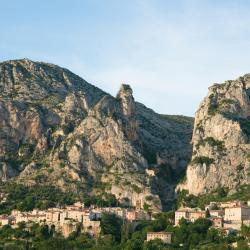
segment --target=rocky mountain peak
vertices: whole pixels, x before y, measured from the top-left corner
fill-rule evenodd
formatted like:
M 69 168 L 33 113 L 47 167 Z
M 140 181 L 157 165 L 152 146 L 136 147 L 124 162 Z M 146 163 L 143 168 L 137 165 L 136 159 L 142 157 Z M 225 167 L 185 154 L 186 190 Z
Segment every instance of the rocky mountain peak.
M 134 100 L 132 88 L 131 89 L 130 85 L 124 84 L 122 84 L 119 91 L 117 95 L 117 98 L 121 103 L 122 110 L 124 115 L 128 117 L 133 115 L 135 112 L 135 102 Z
M 123 84 L 115 98 L 89 83 L 68 70 L 52 64 L 23 59 L 4 62 L 0 63 L 0 180 L 11 180 L 29 185 L 49 183 L 62 189 L 87 195 L 93 195 L 105 199 L 113 194 L 119 202 L 134 206 L 149 207 L 154 210 L 159 210 L 162 206 L 166 207 L 170 199 L 174 199 L 174 188 L 177 180 L 176 178 L 185 167 L 190 156 L 191 147 L 189 143 L 191 138 L 193 121 L 188 122 L 179 117 L 162 116 L 147 108 L 143 105 L 135 102 L 132 89 L 129 85 Z M 152 177 L 147 174 L 147 168 L 155 168 L 156 175 Z M 161 158 L 160 164 L 156 157 Z M 161 185 L 155 185 L 159 181 Z
M 124 96 L 133 96 L 133 91 L 130 85 L 126 84 L 121 84 L 121 86 L 118 92 L 117 96 L 118 98 L 122 98 Z
M 222 84 L 215 84 L 209 88 L 209 93 L 202 102 L 196 114 L 192 140 L 193 148 L 192 160 L 187 169 L 187 178 L 185 182 L 179 186 L 182 189 L 187 189 L 190 193 L 195 194 L 209 192 L 220 187 L 228 188 L 232 193 L 238 186 L 250 183 L 250 159 L 249 155 L 250 131 L 250 124 L 249 120 L 250 114 L 250 94 L 249 90 L 250 84 L 250 75 L 248 74 L 233 80 L 226 81 Z

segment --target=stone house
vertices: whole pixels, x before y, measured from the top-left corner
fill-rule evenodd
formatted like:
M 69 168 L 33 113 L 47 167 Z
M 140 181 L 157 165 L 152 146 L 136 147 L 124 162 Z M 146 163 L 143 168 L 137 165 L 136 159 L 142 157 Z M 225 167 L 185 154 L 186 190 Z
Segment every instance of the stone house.
M 26 223 L 31 221 L 33 222 L 40 223 L 46 221 L 46 214 L 38 214 L 24 213 L 20 213 L 16 216 L 15 217 L 15 223 L 18 224 L 20 222 L 26 222 Z
M 209 210 L 209 213 L 211 217 L 223 217 L 224 215 L 224 210 Z
M 175 226 L 176 226 L 178 225 L 180 220 L 183 218 L 187 220 L 188 218 L 188 210 L 186 209 L 180 209 L 176 211 L 175 212 Z
M 61 227 L 61 231 L 64 237 L 68 237 L 71 233 L 77 230 L 80 225 L 78 224 L 80 223 L 70 220 L 66 221 L 65 221 Z
M 178 225 L 180 220 L 183 218 L 188 221 L 193 222 L 200 218 L 205 218 L 206 216 L 206 212 L 201 210 L 188 208 L 182 208 L 176 211 L 175 212 L 175 226 L 177 226 Z
M 10 217 L 7 215 L 1 215 L 0 218 L 0 225 L 2 226 L 10 224 Z
M 193 222 L 200 218 L 206 218 L 206 212 L 204 211 L 191 211 L 189 212 L 188 213 L 189 216 L 188 221 L 189 219 L 192 223 Z
M 105 207 L 107 208 L 102 208 L 102 212 L 110 213 L 114 214 L 123 219 L 125 218 L 126 212 L 124 208 L 118 207 Z
M 53 209 L 48 209 L 50 210 L 46 211 L 46 221 L 48 222 L 55 223 L 59 223 L 60 221 L 60 219 L 61 211 L 56 209 L 55 210 Z
M 86 232 L 95 237 L 98 237 L 101 231 L 100 221 L 85 220 L 83 223 L 83 231 Z
M 130 221 L 135 221 L 137 218 L 137 211 L 133 210 L 130 210 L 126 211 L 126 219 Z
M 163 241 L 163 242 L 167 244 L 171 244 L 172 238 L 172 233 L 170 232 L 148 232 L 147 235 L 147 242 L 151 241 L 152 240 L 159 239 Z
M 208 218 L 211 220 L 213 225 L 211 225 L 215 228 L 222 228 L 223 226 L 223 218 L 221 217 L 210 217 L 212 218 Z
M 213 202 L 213 201 L 208 204 L 210 205 L 205 206 L 205 211 L 210 210 L 214 210 L 214 208 L 218 208 L 219 207 L 219 203 L 217 202 Z
M 227 208 L 231 208 L 235 207 L 244 206 L 244 202 L 237 200 L 233 201 L 223 202 L 220 202 L 220 208 L 225 208 L 223 209 Z
M 245 206 L 238 206 L 234 207 L 231 207 L 225 208 L 225 213 L 224 220 L 227 221 L 237 221 L 250 220 L 250 208 Z
M 84 212 L 83 211 L 75 210 L 70 210 L 68 211 L 67 212 L 67 218 L 68 218 L 81 222 L 83 221 Z

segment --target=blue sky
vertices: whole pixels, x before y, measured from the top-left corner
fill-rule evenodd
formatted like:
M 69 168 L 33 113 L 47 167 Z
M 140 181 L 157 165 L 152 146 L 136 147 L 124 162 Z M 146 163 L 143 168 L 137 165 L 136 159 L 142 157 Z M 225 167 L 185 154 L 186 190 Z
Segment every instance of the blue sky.
M 97 86 L 114 95 L 116 94 L 121 83 L 127 83 L 132 86 L 136 100 L 141 102 L 159 113 L 193 115 L 202 99 L 207 93 L 207 88 L 213 83 L 235 78 L 250 71 L 250 1 L 245 0 L 178 0 L 174 1 L 162 0 L 47 0 L 40 1 L 28 0 L 0 0 L 0 21 L 1 25 L 0 40 L 0 61 L 23 58 L 54 63 L 67 68 Z

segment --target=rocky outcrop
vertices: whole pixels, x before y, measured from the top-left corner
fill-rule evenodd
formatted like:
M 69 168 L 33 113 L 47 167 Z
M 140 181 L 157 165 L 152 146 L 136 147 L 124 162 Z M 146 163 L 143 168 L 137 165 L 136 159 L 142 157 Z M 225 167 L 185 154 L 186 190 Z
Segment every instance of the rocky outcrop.
M 0 63 L 0 178 L 5 181 L 9 179 L 31 185 L 38 183 L 49 183 L 58 186 L 62 189 L 83 194 L 105 196 L 109 193 L 114 194 L 118 200 L 122 203 L 159 210 L 173 199 L 175 185 L 185 168 L 191 153 L 190 141 L 192 132 L 192 119 L 184 117 L 159 115 L 134 100 L 131 86 L 123 84 L 116 98 L 95 87 L 67 70 L 51 64 L 30 61 L 25 59 Z M 147 175 L 152 170 L 156 175 Z
M 249 74 L 232 81 L 227 81 L 223 84 L 216 84 L 209 88 L 208 96 L 202 102 L 196 114 L 192 141 L 193 145 L 193 149 L 192 160 L 187 169 L 186 179 L 183 183 L 179 185 L 178 189 L 187 189 L 190 193 L 195 195 L 212 191 L 221 187 L 228 188 L 229 192 L 234 192 L 238 186 L 245 184 L 250 184 L 250 157 L 249 153 L 250 145 L 250 102 L 249 98 L 250 90 L 250 76 Z

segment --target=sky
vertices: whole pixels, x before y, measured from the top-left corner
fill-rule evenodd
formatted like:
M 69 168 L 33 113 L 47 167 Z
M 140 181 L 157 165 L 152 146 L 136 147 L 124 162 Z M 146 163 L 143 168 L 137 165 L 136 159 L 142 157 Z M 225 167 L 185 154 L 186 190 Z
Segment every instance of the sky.
M 250 1 L 246 0 L 113 0 L 44 0 L 40 1 L 30 0 L 0 0 L 0 61 L 25 58 L 37 61 L 50 62 L 69 69 L 91 83 L 115 96 L 122 83 L 130 84 L 133 90 L 135 99 L 159 113 L 166 114 L 179 114 L 193 116 L 203 98 L 206 96 L 208 87 L 215 83 L 220 83 L 230 79 L 235 79 L 242 75 L 250 72 Z

